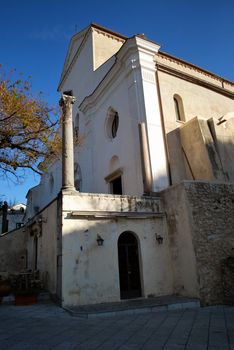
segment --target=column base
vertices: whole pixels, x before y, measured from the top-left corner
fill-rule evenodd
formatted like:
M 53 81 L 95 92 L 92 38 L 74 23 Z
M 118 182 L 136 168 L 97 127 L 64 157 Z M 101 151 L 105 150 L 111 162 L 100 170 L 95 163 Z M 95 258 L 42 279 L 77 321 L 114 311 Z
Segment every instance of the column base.
M 63 191 L 76 191 L 75 187 L 73 186 L 64 186 L 60 189 Z

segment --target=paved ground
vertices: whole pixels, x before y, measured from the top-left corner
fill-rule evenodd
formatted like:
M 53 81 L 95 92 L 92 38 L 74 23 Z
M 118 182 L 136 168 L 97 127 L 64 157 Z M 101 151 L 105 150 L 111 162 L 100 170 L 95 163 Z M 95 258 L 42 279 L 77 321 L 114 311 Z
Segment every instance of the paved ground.
M 110 317 L 102 317 L 90 319 L 84 319 L 73 317 L 63 310 L 52 304 L 38 305 L 23 307 L 0 305 L 0 350 L 26 350 L 47 349 L 65 350 L 76 349 L 83 350 L 88 349 L 111 350 L 117 349 L 124 350 L 150 349 L 179 350 L 183 349 L 194 350 L 219 350 L 234 349 L 234 307 L 216 307 L 185 310 L 172 310 L 131 315 Z

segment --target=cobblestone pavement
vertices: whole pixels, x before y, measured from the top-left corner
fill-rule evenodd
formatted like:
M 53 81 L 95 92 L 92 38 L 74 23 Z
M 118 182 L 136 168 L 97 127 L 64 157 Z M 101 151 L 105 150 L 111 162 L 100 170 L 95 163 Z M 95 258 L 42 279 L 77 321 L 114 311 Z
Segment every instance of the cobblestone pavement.
M 186 310 L 175 310 L 110 317 L 101 317 L 89 319 L 74 318 L 62 309 L 52 304 L 39 304 L 34 306 L 18 307 L 11 305 L 0 305 L 0 350 L 32 350 L 37 349 L 46 350 L 50 349 L 63 350 L 77 349 L 82 350 L 90 349 L 111 350 L 117 349 L 124 350 L 150 349 L 179 350 L 183 349 L 194 350 L 219 350 L 234 349 L 234 307 L 214 307 Z

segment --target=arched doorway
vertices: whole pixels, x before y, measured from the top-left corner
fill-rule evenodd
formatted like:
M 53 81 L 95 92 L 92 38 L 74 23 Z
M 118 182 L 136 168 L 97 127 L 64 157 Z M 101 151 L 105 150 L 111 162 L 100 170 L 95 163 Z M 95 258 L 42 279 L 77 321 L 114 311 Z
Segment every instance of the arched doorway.
M 120 293 L 121 299 L 125 299 L 136 298 L 141 296 L 141 286 L 140 277 L 139 260 L 138 243 L 136 237 L 130 232 L 123 232 L 120 236 L 118 240 L 118 251 L 119 271 L 120 289 Z

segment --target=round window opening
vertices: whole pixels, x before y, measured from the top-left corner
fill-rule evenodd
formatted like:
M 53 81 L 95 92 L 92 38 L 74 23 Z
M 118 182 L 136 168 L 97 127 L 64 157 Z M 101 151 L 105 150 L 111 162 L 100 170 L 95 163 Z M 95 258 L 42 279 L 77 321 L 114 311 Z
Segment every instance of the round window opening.
M 117 111 L 111 110 L 108 114 L 107 122 L 106 127 L 107 134 L 110 139 L 116 138 L 119 125 L 119 116 Z

